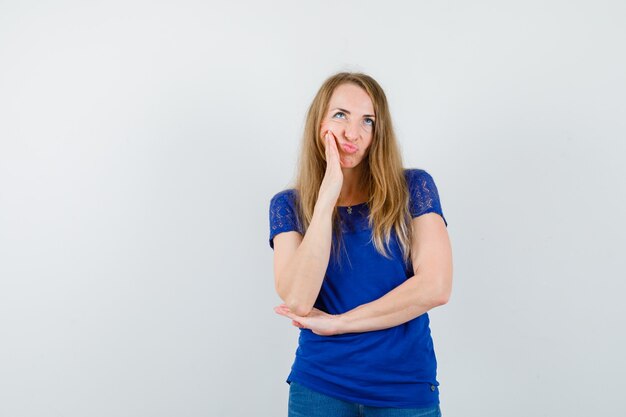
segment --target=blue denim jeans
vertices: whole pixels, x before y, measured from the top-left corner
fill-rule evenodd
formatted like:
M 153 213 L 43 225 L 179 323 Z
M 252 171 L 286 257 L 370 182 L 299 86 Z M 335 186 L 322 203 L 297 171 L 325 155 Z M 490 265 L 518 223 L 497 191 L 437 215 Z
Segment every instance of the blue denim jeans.
M 288 417 L 442 417 L 439 405 L 422 408 L 392 408 L 368 406 L 356 403 L 346 401 L 332 397 L 313 390 L 295 381 L 291 381 L 289 390 Z

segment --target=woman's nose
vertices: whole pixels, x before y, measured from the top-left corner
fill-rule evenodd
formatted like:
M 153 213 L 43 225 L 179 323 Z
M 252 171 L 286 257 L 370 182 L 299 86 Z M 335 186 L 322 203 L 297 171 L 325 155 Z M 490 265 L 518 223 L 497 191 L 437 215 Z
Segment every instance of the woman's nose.
M 346 126 L 344 133 L 344 137 L 345 136 L 347 140 L 352 141 L 356 140 L 358 137 L 358 126 L 355 126 L 351 123 Z

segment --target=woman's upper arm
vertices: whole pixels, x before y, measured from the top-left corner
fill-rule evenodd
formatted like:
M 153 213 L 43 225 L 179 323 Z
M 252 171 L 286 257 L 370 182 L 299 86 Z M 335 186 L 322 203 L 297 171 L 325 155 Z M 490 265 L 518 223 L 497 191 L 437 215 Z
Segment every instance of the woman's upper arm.
M 303 239 L 303 237 L 298 231 L 289 231 L 277 234 L 274 238 L 274 273 L 275 289 L 278 289 L 278 283 L 281 272 L 295 253 Z
M 412 237 L 411 258 L 414 274 L 420 274 L 428 279 L 432 280 L 433 288 L 440 300 L 445 303 L 450 295 L 452 282 L 452 256 L 451 245 L 447 229 L 447 221 L 444 217 L 437 187 L 431 175 L 424 170 L 418 169 L 407 170 L 407 177 L 410 195 L 410 209 L 412 220 Z
M 274 251 L 274 270 L 275 288 L 278 289 L 278 281 L 282 270 L 294 254 L 300 243 L 303 239 L 294 200 L 295 194 L 293 188 L 279 192 L 270 199 L 269 216 L 269 245 Z
M 433 288 L 441 304 L 446 304 L 451 293 L 453 266 L 451 245 L 447 229 L 442 217 L 438 213 L 429 212 L 412 219 L 412 237 L 411 258 L 414 274 L 419 274 L 427 279 L 432 280 Z
M 451 245 L 447 229 L 441 215 L 431 212 L 419 216 L 412 219 L 412 237 L 411 260 L 415 274 L 418 269 L 437 267 L 445 271 L 450 264 L 451 258 Z

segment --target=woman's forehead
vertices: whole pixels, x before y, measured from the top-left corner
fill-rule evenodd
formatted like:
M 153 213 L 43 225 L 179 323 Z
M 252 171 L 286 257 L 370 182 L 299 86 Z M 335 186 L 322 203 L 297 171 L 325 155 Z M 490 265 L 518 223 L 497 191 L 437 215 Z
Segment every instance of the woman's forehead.
M 374 115 L 373 103 L 367 92 L 360 87 L 353 84 L 342 84 L 335 89 L 329 102 L 329 110 L 340 109 L 347 110 L 351 113 L 356 113 L 364 115 Z

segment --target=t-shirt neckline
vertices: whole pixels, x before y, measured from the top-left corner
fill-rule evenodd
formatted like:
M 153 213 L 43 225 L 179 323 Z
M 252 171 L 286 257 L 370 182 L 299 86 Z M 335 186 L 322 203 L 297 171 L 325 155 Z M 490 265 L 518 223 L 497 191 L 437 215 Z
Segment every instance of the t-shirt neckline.
M 336 206 L 339 208 L 343 209 L 359 207 L 366 205 L 369 202 L 365 201 L 367 202 L 357 203 L 359 204 L 354 204 L 350 206 Z

